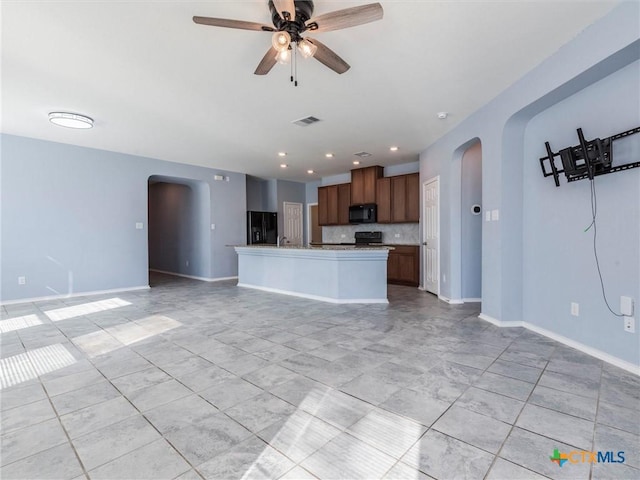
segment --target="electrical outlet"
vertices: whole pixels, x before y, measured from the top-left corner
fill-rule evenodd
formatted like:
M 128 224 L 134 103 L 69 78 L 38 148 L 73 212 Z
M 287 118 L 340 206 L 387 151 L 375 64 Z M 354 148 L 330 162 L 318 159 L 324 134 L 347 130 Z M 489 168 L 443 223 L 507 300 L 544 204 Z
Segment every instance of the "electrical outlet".
M 579 316 L 579 304 L 574 302 L 572 302 L 571 305 L 571 315 L 574 316 Z
M 497 209 L 495 209 L 491 211 L 491 220 L 494 221 L 498 221 L 499 219 L 499 210 Z
M 189 267 L 189 260 L 186 260 L 186 267 Z
M 24 276 L 19 276 L 18 279 L 18 284 L 21 285 L 25 285 L 26 283 L 26 277 Z
M 401 235 L 398 233 L 397 233 L 393 236 L 396 238 L 400 238 Z
M 624 328 L 625 332 L 631 333 L 635 333 L 635 319 L 632 317 L 624 316 Z
M 211 224 L 211 230 L 215 230 L 215 224 Z
M 341 234 L 341 238 L 345 238 L 346 236 L 346 234 Z
M 141 222 L 136 222 L 135 227 L 137 229 L 143 229 L 143 223 Z
M 485 221 L 487 222 L 491 221 L 491 211 L 486 211 L 485 214 Z
M 443 274 L 442 277 L 443 279 L 443 283 L 446 283 L 446 274 Z

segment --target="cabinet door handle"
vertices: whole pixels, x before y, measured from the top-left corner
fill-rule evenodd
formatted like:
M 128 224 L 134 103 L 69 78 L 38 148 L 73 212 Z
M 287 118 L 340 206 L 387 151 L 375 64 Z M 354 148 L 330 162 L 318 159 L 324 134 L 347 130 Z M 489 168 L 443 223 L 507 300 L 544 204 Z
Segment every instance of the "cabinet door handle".
M 427 242 L 426 241 L 422 243 L 422 245 L 427 246 Z

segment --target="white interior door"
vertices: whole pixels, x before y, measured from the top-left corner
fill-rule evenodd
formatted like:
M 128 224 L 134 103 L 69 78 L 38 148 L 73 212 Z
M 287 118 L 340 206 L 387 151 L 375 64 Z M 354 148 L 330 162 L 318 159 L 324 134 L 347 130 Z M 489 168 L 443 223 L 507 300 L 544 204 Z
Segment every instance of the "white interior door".
M 286 243 L 290 245 L 295 245 L 302 246 L 303 240 L 303 206 L 301 203 L 285 202 L 283 203 L 284 221 L 284 232 L 283 234 L 286 238 Z
M 439 293 L 439 176 L 434 179 L 423 183 L 423 278 L 423 286 L 425 290 L 438 295 Z

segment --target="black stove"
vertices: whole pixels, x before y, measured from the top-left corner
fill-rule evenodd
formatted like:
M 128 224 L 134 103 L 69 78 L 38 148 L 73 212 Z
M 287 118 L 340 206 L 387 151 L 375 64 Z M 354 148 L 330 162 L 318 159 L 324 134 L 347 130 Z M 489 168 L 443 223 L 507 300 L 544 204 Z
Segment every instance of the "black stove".
M 355 246 L 360 247 L 373 246 L 382 244 L 382 231 L 361 231 L 359 232 L 355 232 Z

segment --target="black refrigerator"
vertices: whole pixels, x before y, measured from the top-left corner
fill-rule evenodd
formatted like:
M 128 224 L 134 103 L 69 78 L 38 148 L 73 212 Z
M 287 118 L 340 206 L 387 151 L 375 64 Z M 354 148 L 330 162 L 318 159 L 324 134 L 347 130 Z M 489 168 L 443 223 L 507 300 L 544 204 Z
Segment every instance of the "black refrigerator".
M 270 212 L 248 211 L 247 214 L 247 244 L 276 244 L 277 242 L 278 231 L 277 222 L 277 212 Z

